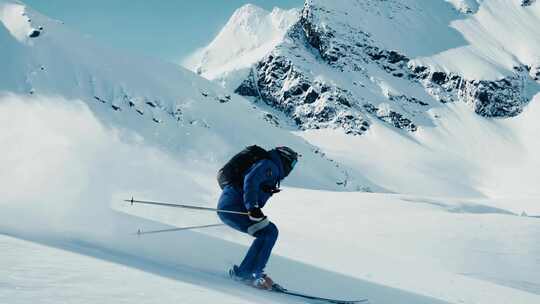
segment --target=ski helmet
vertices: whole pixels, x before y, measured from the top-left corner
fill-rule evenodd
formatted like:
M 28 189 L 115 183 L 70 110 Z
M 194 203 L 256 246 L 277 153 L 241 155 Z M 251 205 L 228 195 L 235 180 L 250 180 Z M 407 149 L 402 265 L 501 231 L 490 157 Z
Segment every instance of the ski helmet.
M 284 176 L 288 176 L 289 174 L 292 170 L 297 162 L 299 155 L 299 154 L 290 148 L 285 146 L 279 146 L 281 147 L 276 147 L 275 149 L 278 153 L 282 162 L 284 170 Z

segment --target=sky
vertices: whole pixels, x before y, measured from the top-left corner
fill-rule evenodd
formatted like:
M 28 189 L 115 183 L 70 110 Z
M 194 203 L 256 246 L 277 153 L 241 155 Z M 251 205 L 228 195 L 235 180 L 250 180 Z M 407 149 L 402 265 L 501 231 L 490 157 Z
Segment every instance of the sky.
M 136 54 L 154 57 L 173 62 L 179 63 L 199 48 L 206 46 L 216 35 L 236 9 L 247 3 L 251 3 L 270 10 L 275 6 L 283 8 L 301 7 L 304 0 L 198 0 L 194 1 L 186 0 L 100 0 L 84 1 L 62 0 L 22 0 L 28 5 L 49 17 L 63 21 L 73 29 L 89 35 L 98 41 L 106 43 L 115 48 L 127 49 Z

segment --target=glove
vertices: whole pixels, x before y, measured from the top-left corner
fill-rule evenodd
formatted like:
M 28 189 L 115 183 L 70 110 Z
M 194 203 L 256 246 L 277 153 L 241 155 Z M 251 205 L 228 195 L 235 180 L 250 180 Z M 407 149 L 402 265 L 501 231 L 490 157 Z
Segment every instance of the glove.
M 281 189 L 275 186 L 264 185 L 262 186 L 261 187 L 263 192 L 268 193 L 271 195 L 278 193 L 282 190 Z
M 248 211 L 248 212 L 250 220 L 254 221 L 259 222 L 265 219 L 266 217 L 260 208 L 253 208 Z

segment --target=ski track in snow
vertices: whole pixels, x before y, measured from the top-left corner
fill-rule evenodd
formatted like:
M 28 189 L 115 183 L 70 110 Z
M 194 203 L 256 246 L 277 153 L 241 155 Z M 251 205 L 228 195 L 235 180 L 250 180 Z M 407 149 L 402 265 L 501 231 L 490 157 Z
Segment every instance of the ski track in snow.
M 90 276 L 97 270 L 85 268 L 90 267 L 81 255 L 148 273 L 153 280 L 158 276 L 181 282 L 178 294 L 167 295 L 177 297 L 185 296 L 194 298 L 193 303 L 200 301 L 206 297 L 211 298 L 225 294 L 235 299 L 239 303 L 255 301 L 259 303 L 302 303 L 306 300 L 299 300 L 292 297 L 261 292 L 234 282 L 226 277 L 226 272 L 220 269 L 209 269 L 207 264 L 198 266 L 202 268 L 193 267 L 190 263 L 194 259 L 185 259 L 179 251 L 191 247 L 195 251 L 204 249 L 191 242 L 176 247 L 178 254 L 177 258 L 151 256 L 155 254 L 161 255 L 165 250 L 159 246 L 176 239 L 175 243 L 183 242 L 182 237 L 160 236 L 148 241 L 133 235 L 118 238 L 131 238 L 129 242 L 121 241 L 123 244 L 130 243 L 136 247 L 129 249 L 118 249 L 118 244 L 102 244 L 73 239 L 58 239 L 39 236 L 28 236 L 16 233 L 11 236 L 46 246 L 38 253 L 45 256 L 37 258 L 26 256 L 24 260 L 16 256 L 16 252 L 8 257 L 6 270 L 9 275 L 15 270 L 20 271 L 25 267 L 37 268 L 45 261 L 40 275 L 44 278 L 33 285 L 31 273 L 20 273 L 21 278 L 15 277 L 7 280 L 4 284 L 11 288 L 0 290 L 0 296 L 4 294 L 11 295 L 15 298 L 25 295 L 25 289 L 54 302 L 58 296 L 70 298 L 72 303 L 82 303 L 102 297 L 107 300 L 111 292 L 127 292 L 125 291 L 115 291 L 116 287 L 99 292 L 88 291 L 78 286 L 84 294 L 79 295 L 79 299 L 69 297 L 72 291 L 58 291 L 57 288 L 69 288 L 68 284 L 60 282 L 55 284 L 54 281 L 58 280 L 57 268 L 66 267 L 71 276 Z M 328 296 L 343 297 L 347 295 L 359 297 L 362 290 L 366 290 L 381 303 L 391 303 L 391 299 L 409 299 L 417 303 L 445 303 L 441 301 L 372 283 L 336 273 L 299 262 L 280 257 L 273 257 L 273 263 L 293 273 L 301 273 L 303 278 L 314 277 L 328 283 L 313 291 Z M 59 265 L 67 261 L 49 261 L 47 250 L 56 256 L 66 256 L 83 261 L 84 268 Z M 244 246 L 236 245 L 215 239 L 210 246 L 229 252 L 233 246 L 237 255 L 248 249 Z M 149 290 L 142 281 L 135 284 L 143 295 Z M 4 237 L 1 243 L 8 244 L 13 241 Z M 118 275 L 112 274 L 109 279 L 118 280 Z M 304 282 L 304 286 L 313 286 L 312 282 Z M 21 303 L 27 303 L 28 298 L 22 297 Z M 205 292 L 211 295 L 196 296 Z M 204 234 L 195 237 L 205 239 Z M 129 302 L 125 299 L 118 299 L 122 302 Z M 200 243 L 205 244 L 209 240 L 204 240 Z M 62 249 L 55 252 L 52 248 Z M 169 247 L 169 254 L 174 253 Z M 26 247 L 37 246 L 25 244 Z M 28 262 L 33 258 L 39 260 Z M 148 300 L 143 297 L 143 302 Z M 143 280 L 148 278 L 143 276 Z

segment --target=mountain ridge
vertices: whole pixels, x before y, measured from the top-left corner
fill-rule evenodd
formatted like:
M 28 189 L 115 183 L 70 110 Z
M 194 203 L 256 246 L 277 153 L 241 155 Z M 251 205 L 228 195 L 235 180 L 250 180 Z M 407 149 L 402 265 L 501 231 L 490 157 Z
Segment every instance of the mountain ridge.
M 377 119 L 397 128 L 414 132 L 422 125 L 430 126 L 432 119 L 423 113 L 436 106 L 459 101 L 470 105 L 474 112 L 484 117 L 505 118 L 519 115 L 539 89 L 540 69 L 534 58 L 540 62 L 540 54 L 519 49 L 505 50 L 501 48 L 496 55 L 502 63 L 496 63 L 487 55 L 481 55 L 474 59 L 470 54 L 481 48 L 468 29 L 475 22 L 493 24 L 494 8 L 516 11 L 520 17 L 526 16 L 530 22 L 540 22 L 540 10 L 532 4 L 504 3 L 500 0 L 489 0 L 478 3 L 478 13 L 462 16 L 449 2 L 433 1 L 427 5 L 419 0 L 377 2 L 363 1 L 336 1 L 329 4 L 323 1 L 307 0 L 298 21 L 291 27 L 281 43 L 276 46 L 269 55 L 261 56 L 244 75 L 244 81 L 235 89 L 237 93 L 262 100 L 287 116 L 301 129 L 332 127 L 342 128 L 349 134 L 362 135 L 369 127 L 370 119 Z M 464 54 L 465 61 L 461 65 L 453 63 L 455 57 L 445 48 L 455 48 Z M 404 82 L 397 78 L 405 79 L 413 90 L 401 88 L 390 93 L 387 87 L 396 87 L 395 82 Z M 332 71 L 322 72 L 327 68 L 347 73 L 345 77 L 354 81 L 343 81 Z M 484 47 L 484 54 L 490 48 L 497 48 L 500 43 L 491 38 Z M 220 83 L 238 83 L 238 75 L 233 75 L 230 81 L 220 79 Z M 534 50 L 539 42 L 530 34 L 532 40 L 528 50 Z M 388 100 L 382 105 L 378 102 L 365 102 L 366 99 Z M 523 34 L 529 26 L 521 26 L 514 30 Z M 369 86 L 365 91 L 354 87 L 359 84 Z M 316 78 L 325 78 L 335 83 L 323 83 Z M 355 20 L 350 14 L 363 16 Z M 429 44 L 420 47 L 422 39 Z M 434 42 L 429 42 L 430 37 L 437 36 Z M 402 25 L 407 20 L 416 20 L 408 24 Z M 495 36 L 485 29 L 485 35 Z M 527 15 L 527 8 L 535 13 Z M 383 71 L 372 71 L 374 66 Z M 488 79 L 481 75 L 492 75 Z M 475 70 L 467 67 L 481 67 Z M 401 36 L 390 31 L 398 31 Z M 519 38 L 522 42 L 529 38 Z M 473 43 L 470 47 L 467 39 Z
M 450 195 L 464 191 L 470 195 L 500 193 L 494 186 L 475 187 L 472 191 L 461 188 L 468 182 L 460 182 L 458 176 L 471 183 L 506 184 L 522 187 L 494 173 L 510 160 L 525 159 L 536 148 L 533 137 L 522 135 L 521 124 L 535 125 L 528 117 L 536 114 L 534 102 L 540 91 L 540 84 L 535 59 L 538 54 L 536 29 L 529 30 L 531 24 L 540 24 L 540 7 L 536 3 L 525 7 L 516 1 L 487 0 L 481 2 L 476 13 L 461 13 L 450 2 L 417 0 L 395 1 L 333 1 L 307 0 L 297 22 L 290 27 L 282 42 L 251 66 L 245 78 L 235 92 L 250 98 L 255 106 L 272 112 L 276 126 L 295 129 L 304 137 L 327 153 L 337 145 L 352 155 L 347 157 L 344 152 L 328 153 L 346 163 L 359 165 L 369 178 L 396 192 L 410 191 L 406 185 L 418 171 L 405 169 L 413 166 L 432 177 L 418 176 L 422 183 L 431 184 L 431 189 L 444 189 L 449 181 L 455 181 L 455 190 L 443 193 Z M 498 33 L 499 28 L 517 21 L 514 36 Z M 503 133 L 519 140 L 505 148 Z M 390 148 L 408 157 L 394 157 L 390 151 L 385 151 L 384 144 Z M 404 169 L 403 174 L 386 167 L 387 162 Z M 501 150 L 486 152 L 483 145 L 497 146 Z M 444 162 L 460 171 L 454 176 L 453 170 L 444 170 Z M 487 153 L 496 155 L 489 163 L 482 155 Z M 501 21 L 500 14 L 507 14 L 511 17 Z M 505 40 L 509 48 L 499 47 Z M 533 169 L 537 164 L 524 165 Z M 416 187 L 414 191 L 429 191 Z M 464 138 L 455 141 L 451 136 Z M 464 121 L 469 130 L 463 130 Z
M 10 53 L 0 59 L 8 69 L 1 77 L 0 90 L 8 99 L 11 93 L 37 98 L 55 96 L 68 100 L 82 100 L 105 125 L 131 130 L 139 133 L 145 141 L 151 142 L 177 157 L 186 156 L 204 159 L 212 165 L 204 170 L 216 170 L 238 147 L 257 143 L 268 148 L 274 145 L 292 145 L 303 151 L 307 163 L 314 161 L 319 164 L 310 166 L 305 173 L 321 166 L 330 170 L 324 175 L 303 176 L 293 177 L 300 184 L 307 183 L 314 187 L 329 187 L 335 190 L 348 190 L 366 187 L 373 189 L 382 189 L 364 179 L 359 172 L 352 168 L 346 169 L 319 153 L 318 149 L 284 130 L 276 128 L 267 121 L 266 113 L 252 107 L 249 102 L 188 70 L 170 63 L 130 55 L 110 48 L 69 29 L 61 22 L 52 20 L 20 4 L 3 0 L 0 5 L 17 5 L 17 11 L 8 18 L 0 18 L 0 41 Z M 11 26 L 13 22 L 42 29 L 40 35 L 32 38 L 28 32 L 22 41 L 18 40 L 4 28 Z M 354 183 L 355 176 L 366 182 Z M 345 179 L 349 183 L 344 186 Z

